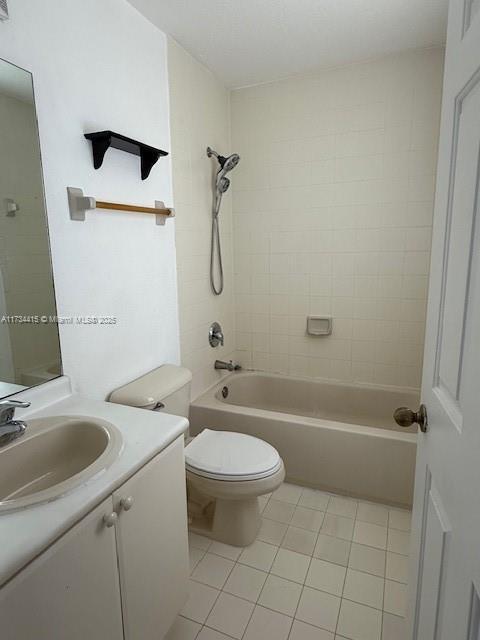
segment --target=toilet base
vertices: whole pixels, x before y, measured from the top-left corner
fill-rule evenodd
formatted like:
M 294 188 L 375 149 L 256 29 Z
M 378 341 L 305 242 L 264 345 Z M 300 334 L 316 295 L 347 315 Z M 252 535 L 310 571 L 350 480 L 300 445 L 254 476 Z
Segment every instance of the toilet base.
M 251 544 L 255 541 L 261 525 L 261 517 L 258 496 L 269 493 L 277 488 L 283 482 L 285 475 L 283 464 L 273 475 L 263 479 L 243 482 L 224 482 L 200 477 L 187 471 L 187 482 L 189 527 L 191 531 L 232 546 L 244 547 Z
M 255 540 L 261 525 L 261 518 L 258 497 L 241 500 L 228 500 L 216 499 L 212 519 L 207 516 L 203 519 L 194 518 L 189 528 L 192 532 L 200 534 L 220 542 L 234 546 L 243 547 L 252 544 Z

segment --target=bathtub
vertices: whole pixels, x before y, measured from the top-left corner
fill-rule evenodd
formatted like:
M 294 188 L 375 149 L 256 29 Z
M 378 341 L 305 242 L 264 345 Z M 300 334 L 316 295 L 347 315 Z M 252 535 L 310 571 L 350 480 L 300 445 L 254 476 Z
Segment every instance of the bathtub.
M 256 436 L 272 444 L 279 452 L 285 463 L 288 481 L 299 484 L 360 498 L 406 507 L 412 505 L 417 433 L 416 428 L 402 429 L 395 424 L 392 415 L 398 406 L 416 407 L 419 402 L 418 392 L 409 389 L 399 390 L 388 387 L 302 379 L 260 372 L 242 372 L 228 375 L 220 383 L 192 402 L 190 410 L 190 431 L 195 436 L 205 427 L 222 430 L 237 431 Z

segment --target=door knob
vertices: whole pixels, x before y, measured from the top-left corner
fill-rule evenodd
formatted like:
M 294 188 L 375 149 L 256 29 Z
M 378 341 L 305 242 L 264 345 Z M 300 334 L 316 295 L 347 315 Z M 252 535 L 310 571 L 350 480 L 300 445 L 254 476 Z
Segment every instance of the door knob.
M 110 527 L 114 526 L 118 519 L 118 516 L 116 512 L 113 512 L 103 517 L 103 521 L 106 527 L 110 528 Z
M 121 508 L 125 511 L 127 511 L 131 509 L 133 505 L 134 500 L 132 496 L 131 496 L 121 499 L 120 504 Z
M 396 409 L 393 416 L 396 422 L 399 426 L 407 428 L 417 423 L 420 429 L 424 434 L 427 430 L 428 424 L 426 405 L 421 404 L 417 413 L 406 407 L 401 407 Z

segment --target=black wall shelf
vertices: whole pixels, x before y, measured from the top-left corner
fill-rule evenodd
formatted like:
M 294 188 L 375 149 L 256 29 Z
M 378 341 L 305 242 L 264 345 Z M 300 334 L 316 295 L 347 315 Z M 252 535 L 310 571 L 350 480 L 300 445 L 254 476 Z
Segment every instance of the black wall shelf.
M 161 156 L 167 156 L 168 152 L 155 148 L 117 133 L 108 130 L 106 131 L 88 133 L 84 134 L 86 139 L 91 140 L 92 146 L 94 168 L 98 169 L 102 166 L 105 154 L 109 147 L 115 148 L 141 157 L 141 177 L 143 181 L 148 177 L 152 168 Z

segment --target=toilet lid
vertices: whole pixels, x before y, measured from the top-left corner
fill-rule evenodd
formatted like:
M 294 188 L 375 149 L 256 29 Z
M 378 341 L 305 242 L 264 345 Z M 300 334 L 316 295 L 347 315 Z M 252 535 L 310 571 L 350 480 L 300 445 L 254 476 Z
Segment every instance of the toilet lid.
M 185 449 L 186 468 L 195 474 L 214 479 L 229 480 L 254 480 L 270 476 L 280 468 L 282 463 L 280 456 L 274 447 L 260 439 L 244 434 L 204 429 Z

